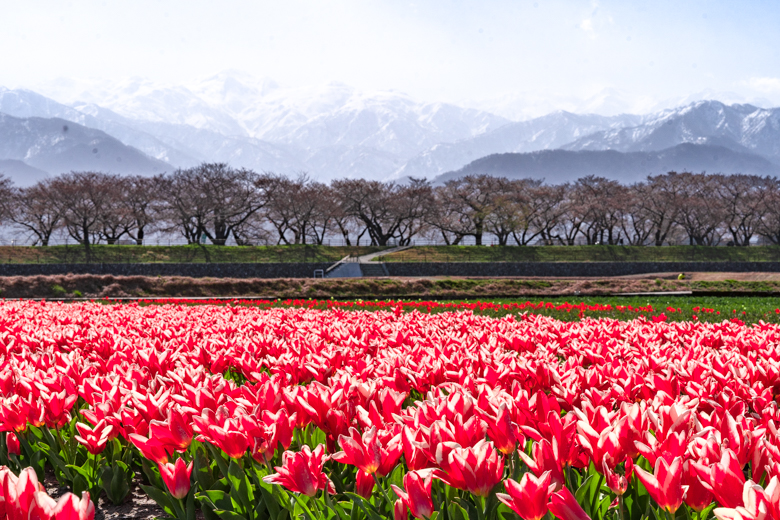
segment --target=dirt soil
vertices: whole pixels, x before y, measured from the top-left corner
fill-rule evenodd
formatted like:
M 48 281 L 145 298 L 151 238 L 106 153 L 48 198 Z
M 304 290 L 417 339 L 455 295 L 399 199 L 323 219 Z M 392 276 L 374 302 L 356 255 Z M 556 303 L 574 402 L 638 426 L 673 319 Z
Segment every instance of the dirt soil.
M 690 273 L 684 273 L 686 281 L 724 281 L 728 280 L 741 281 L 780 281 L 780 272 L 694 272 Z M 680 273 L 676 272 L 670 272 L 668 273 L 654 273 L 634 275 L 619 276 L 613 278 L 626 280 L 631 279 L 637 280 L 648 279 L 653 279 L 676 280 Z
M 107 298 L 224 297 L 249 297 L 271 299 L 339 299 L 362 298 L 468 299 L 508 297 L 585 295 L 688 291 L 699 292 L 739 293 L 743 292 L 780 293 L 780 273 L 688 273 L 683 281 L 677 279 L 678 273 L 657 273 L 643 276 L 600 278 L 364 278 L 338 279 L 250 279 L 120 276 L 102 275 L 69 275 L 14 277 L 0 277 L 0 298 L 89 299 Z
M 95 513 L 95 520 L 150 520 L 167 516 L 164 510 L 160 507 L 141 490 L 139 486 L 135 485 L 128 496 L 122 504 L 114 505 L 102 495 L 96 504 Z M 59 485 L 53 474 L 48 473 L 43 483 L 51 497 L 57 499 L 68 491 L 68 488 Z M 195 517 L 202 518 L 202 514 Z

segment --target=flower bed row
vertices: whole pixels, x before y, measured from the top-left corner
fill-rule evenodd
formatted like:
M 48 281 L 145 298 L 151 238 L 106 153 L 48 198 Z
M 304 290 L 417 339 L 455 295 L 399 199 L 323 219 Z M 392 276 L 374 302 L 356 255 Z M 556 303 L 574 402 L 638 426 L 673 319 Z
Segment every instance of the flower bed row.
M 415 518 L 456 520 L 541 519 L 550 514 L 564 520 L 603 519 L 727 518 L 780 520 L 780 411 L 780 325 L 761 323 L 749 327 L 737 320 L 716 323 L 597 319 L 565 322 L 537 314 L 494 318 L 466 310 L 428 314 L 393 305 L 375 312 L 349 312 L 339 304 L 325 310 L 295 307 L 261 309 L 245 306 L 116 305 L 7 302 L 0 304 L 0 422 L 0 453 L 3 514 L 11 518 L 90 518 L 90 497 L 121 504 L 136 483 L 171 517 L 192 520 L 199 509 L 207 519 L 305 519 L 366 520 Z M 30 482 L 50 476 L 74 493 L 56 502 Z
M 531 313 L 549 316 L 567 321 L 587 317 L 605 317 L 623 319 L 631 319 L 641 316 L 651 319 L 681 321 L 698 321 L 719 322 L 726 318 L 752 321 L 780 322 L 780 309 L 763 302 L 751 302 L 750 309 L 743 304 L 740 309 L 725 307 L 719 310 L 701 305 L 677 306 L 645 304 L 633 305 L 629 304 L 552 302 L 543 300 L 500 303 L 489 301 L 458 302 L 407 300 L 333 300 L 299 299 L 276 300 L 258 299 L 210 299 L 158 298 L 137 300 L 139 305 L 238 305 L 263 309 L 278 308 L 300 308 L 324 310 L 339 309 L 362 311 L 390 310 L 394 312 L 410 312 L 415 311 L 429 313 L 451 312 L 467 310 L 480 315 L 498 317 Z M 100 301 L 111 303 L 123 303 L 120 300 L 105 299 Z M 654 301 L 658 298 L 646 298 Z

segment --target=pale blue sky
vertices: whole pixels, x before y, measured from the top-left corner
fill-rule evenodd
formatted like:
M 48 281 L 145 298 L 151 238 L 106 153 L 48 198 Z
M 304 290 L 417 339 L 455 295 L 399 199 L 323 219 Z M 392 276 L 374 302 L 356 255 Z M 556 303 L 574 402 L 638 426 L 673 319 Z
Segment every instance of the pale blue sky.
M 521 91 L 546 95 L 587 97 L 606 87 L 656 99 L 683 96 L 706 89 L 761 95 L 780 103 L 780 1 L 742 1 L 664 0 L 642 1 L 486 0 L 478 1 L 308 0 L 29 0 L 0 2 L 0 57 L 0 86 L 29 86 L 58 76 L 103 79 L 142 76 L 158 81 L 184 83 L 233 67 L 295 87 L 335 80 L 366 89 L 398 89 L 424 100 L 477 99 Z

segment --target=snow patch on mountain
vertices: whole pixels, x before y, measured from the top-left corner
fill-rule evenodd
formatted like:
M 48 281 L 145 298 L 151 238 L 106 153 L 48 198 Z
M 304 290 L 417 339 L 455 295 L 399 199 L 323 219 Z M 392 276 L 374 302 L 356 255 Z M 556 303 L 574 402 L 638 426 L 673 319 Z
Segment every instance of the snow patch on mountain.
M 638 126 L 604 130 L 574 141 L 563 148 L 571 150 L 657 151 L 683 143 L 718 144 L 739 152 L 749 151 L 780 164 L 780 108 L 765 109 L 745 104 L 727 105 L 719 101 L 699 101 L 686 106 L 665 110 L 649 117 Z

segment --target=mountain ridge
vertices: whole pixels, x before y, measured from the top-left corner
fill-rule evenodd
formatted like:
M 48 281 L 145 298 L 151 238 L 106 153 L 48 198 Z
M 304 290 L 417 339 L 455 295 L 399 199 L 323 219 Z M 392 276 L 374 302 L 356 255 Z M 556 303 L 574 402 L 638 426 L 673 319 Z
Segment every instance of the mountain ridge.
M 478 159 L 458 170 L 449 172 L 436 177 L 432 182 L 439 184 L 466 175 L 484 174 L 512 178 L 531 178 L 556 183 L 571 182 L 588 175 L 603 177 L 625 183 L 643 180 L 647 175 L 662 174 L 671 171 L 685 171 L 732 174 L 737 173 L 780 176 L 780 166 L 758 155 L 735 151 L 722 146 L 683 143 L 657 152 L 621 152 L 614 150 L 544 150 L 527 153 L 495 154 Z
M 432 178 L 459 169 L 481 157 L 503 153 L 522 153 L 553 149 L 577 150 L 658 151 L 687 142 L 728 148 L 739 154 L 756 154 L 780 165 L 780 109 L 765 109 L 746 104 L 727 105 L 717 101 L 700 101 L 643 115 L 625 114 L 606 116 L 558 111 L 530 120 L 514 122 L 486 111 L 443 103 L 419 102 L 402 93 L 392 90 L 367 92 L 336 82 L 311 87 L 285 88 L 266 77 L 259 80 L 238 71 L 226 71 L 191 85 L 161 85 L 139 77 L 100 86 L 62 84 L 58 94 L 69 106 L 28 90 L 0 90 L 0 110 L 19 116 L 61 117 L 104 132 L 150 156 L 176 167 L 189 167 L 203 161 L 227 162 L 235 166 L 292 175 L 303 171 L 321 182 L 343 177 L 388 180 L 416 177 Z M 609 101 L 614 92 L 603 92 L 589 101 L 594 106 L 620 106 L 620 99 Z
M 21 162 L 28 166 L 52 175 L 74 170 L 100 170 L 108 173 L 150 175 L 172 170 L 171 165 L 153 158 L 134 148 L 126 145 L 102 131 L 83 126 L 68 120 L 59 118 L 18 118 L 0 112 L 0 160 Z M 11 179 L 21 185 L 31 184 L 30 179 L 24 177 L 20 178 L 20 169 L 16 167 Z

